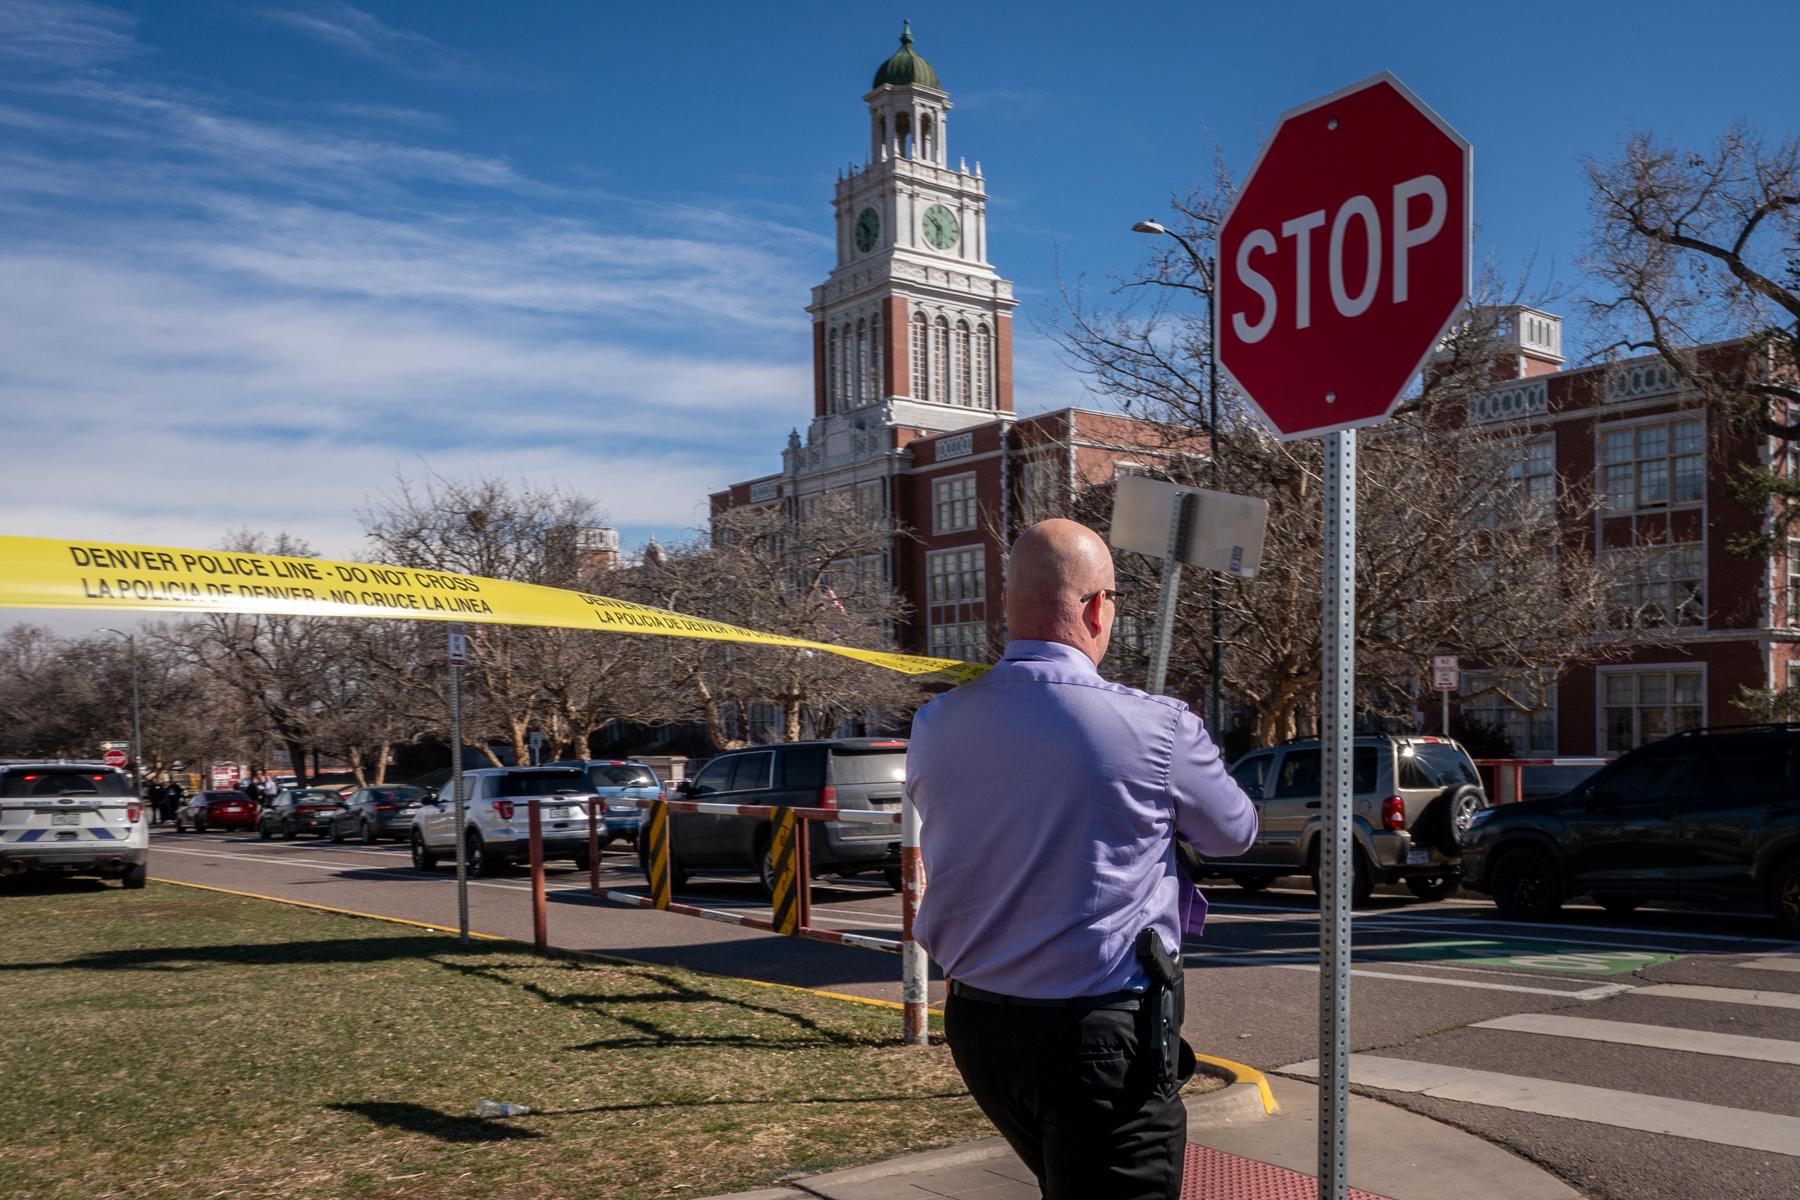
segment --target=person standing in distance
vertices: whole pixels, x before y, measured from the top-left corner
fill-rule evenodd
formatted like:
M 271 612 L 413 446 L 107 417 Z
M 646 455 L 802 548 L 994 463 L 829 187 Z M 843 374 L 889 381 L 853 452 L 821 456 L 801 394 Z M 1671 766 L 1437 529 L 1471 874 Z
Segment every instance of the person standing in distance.
M 921 817 L 921 853 L 927 885 L 915 927 L 917 938 L 950 979 L 944 1025 L 957 1067 L 978 1104 L 1036 1176 L 1046 1200 L 1173 1200 L 1180 1195 L 1187 1126 L 1179 1089 L 1194 1067 L 1181 1037 L 1180 903 L 1191 886 L 1176 873 L 1176 837 L 1205 854 L 1232 856 L 1249 848 L 1257 829 L 1256 810 L 1228 773 L 1202 722 L 1183 703 L 1104 680 L 1096 670 L 1109 644 L 1117 596 L 1111 553 L 1097 533 L 1073 521 L 1055 518 L 1026 529 L 1010 551 L 1005 606 L 1010 638 L 1003 657 L 986 675 L 929 701 L 914 717 L 905 788 Z

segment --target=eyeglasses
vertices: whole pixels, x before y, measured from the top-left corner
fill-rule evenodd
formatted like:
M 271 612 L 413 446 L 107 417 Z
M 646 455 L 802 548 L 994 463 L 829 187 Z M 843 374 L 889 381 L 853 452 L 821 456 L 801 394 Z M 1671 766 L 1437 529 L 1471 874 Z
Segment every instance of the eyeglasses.
M 1116 604 L 1120 598 L 1129 594 L 1125 589 L 1100 589 L 1079 597 L 1079 602 L 1084 605 L 1097 596 L 1103 595 Z

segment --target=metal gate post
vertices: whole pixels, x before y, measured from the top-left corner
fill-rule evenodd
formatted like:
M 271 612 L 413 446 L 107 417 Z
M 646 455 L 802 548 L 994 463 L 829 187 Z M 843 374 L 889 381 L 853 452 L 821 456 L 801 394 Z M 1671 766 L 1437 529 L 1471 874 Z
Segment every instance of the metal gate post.
M 528 823 L 534 945 L 537 952 L 542 954 L 547 952 L 547 917 L 540 800 L 533 798 L 528 801 Z
M 924 885 L 922 863 L 919 846 L 920 822 L 916 808 L 909 798 L 903 798 L 901 831 L 902 935 L 903 1041 L 908 1045 L 928 1045 L 929 1037 L 926 1016 L 928 993 L 928 963 L 925 951 L 915 939 L 914 924 Z

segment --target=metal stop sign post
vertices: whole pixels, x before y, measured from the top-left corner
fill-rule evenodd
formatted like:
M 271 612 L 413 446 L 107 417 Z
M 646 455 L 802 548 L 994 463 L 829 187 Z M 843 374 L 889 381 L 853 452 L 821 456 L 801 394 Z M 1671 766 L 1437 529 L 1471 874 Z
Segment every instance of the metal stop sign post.
M 1384 73 L 1284 113 L 1219 229 L 1214 345 L 1220 368 L 1284 440 L 1323 435 L 1324 464 L 1320 706 L 1325 828 L 1321 852 L 1320 1006 L 1318 1195 L 1323 1200 L 1347 1200 L 1349 1043 L 1354 707 L 1356 428 L 1386 420 L 1467 299 L 1470 271 L 1472 173 L 1470 145 L 1390 74 Z

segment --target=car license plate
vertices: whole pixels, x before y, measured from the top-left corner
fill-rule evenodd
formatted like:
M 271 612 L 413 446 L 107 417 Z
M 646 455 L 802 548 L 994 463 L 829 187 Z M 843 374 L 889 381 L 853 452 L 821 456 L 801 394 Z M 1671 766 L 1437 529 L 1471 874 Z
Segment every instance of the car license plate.
M 558 806 L 548 810 L 548 816 L 552 819 L 569 819 L 575 815 L 575 809 L 565 806 Z
M 52 826 L 79 826 L 82 814 L 72 813 L 52 813 Z
M 1426 849 L 1410 849 L 1407 856 L 1407 865 L 1423 865 L 1430 862 L 1430 851 Z

